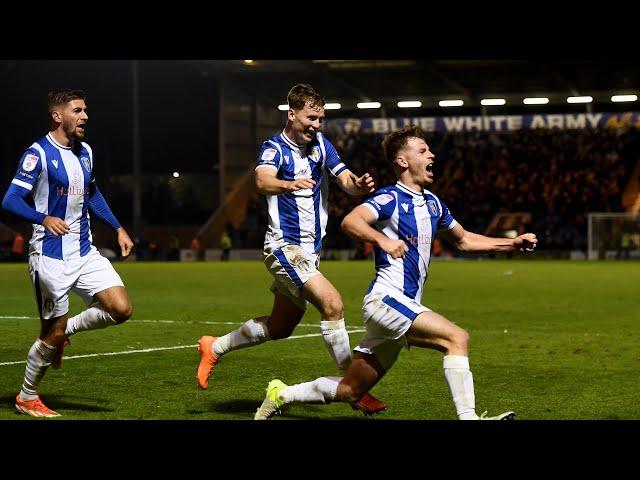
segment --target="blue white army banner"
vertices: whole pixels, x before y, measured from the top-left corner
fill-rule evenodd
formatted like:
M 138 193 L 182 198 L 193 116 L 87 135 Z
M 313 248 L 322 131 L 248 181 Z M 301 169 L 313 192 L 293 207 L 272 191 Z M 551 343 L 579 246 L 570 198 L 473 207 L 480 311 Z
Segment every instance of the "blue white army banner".
M 427 132 L 452 132 L 477 131 L 503 132 L 523 129 L 552 128 L 567 130 L 588 128 L 592 129 L 603 128 L 620 128 L 632 126 L 640 128 L 640 112 L 625 112 L 621 113 L 580 113 L 525 115 L 456 116 L 434 117 L 403 117 L 381 118 L 340 118 L 327 121 L 327 130 L 330 132 L 335 130 L 346 133 L 368 132 L 372 133 L 385 134 L 408 125 L 417 125 Z

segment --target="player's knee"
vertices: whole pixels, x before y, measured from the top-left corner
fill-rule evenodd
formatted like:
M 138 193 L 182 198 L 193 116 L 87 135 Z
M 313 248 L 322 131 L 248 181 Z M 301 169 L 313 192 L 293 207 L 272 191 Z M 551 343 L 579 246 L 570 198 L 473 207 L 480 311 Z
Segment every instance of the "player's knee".
M 343 303 L 340 295 L 336 295 L 328 297 L 323 303 L 322 308 L 322 318 L 329 320 L 338 320 L 344 317 L 343 311 L 344 309 Z
M 130 318 L 132 314 L 132 306 L 130 302 L 118 302 L 109 309 L 109 313 L 117 324 L 122 324 Z
M 457 348 L 455 349 L 461 350 L 468 351 L 470 337 L 467 331 L 457 326 L 452 334 L 450 340 L 452 344 Z
M 57 326 L 50 330 L 47 336 L 49 342 L 53 345 L 58 345 L 66 338 L 65 329 L 64 327 L 57 327 Z

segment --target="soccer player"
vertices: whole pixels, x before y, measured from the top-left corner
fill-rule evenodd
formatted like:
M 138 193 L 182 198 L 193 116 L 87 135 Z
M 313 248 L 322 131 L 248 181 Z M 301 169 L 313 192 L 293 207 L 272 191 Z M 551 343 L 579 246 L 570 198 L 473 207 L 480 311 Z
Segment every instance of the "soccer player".
M 88 144 L 83 142 L 88 116 L 85 102 L 86 94 L 80 90 L 64 90 L 49 93 L 48 102 L 51 126 L 49 133 L 35 141 L 21 157 L 17 172 L 4 197 L 2 204 L 3 208 L 32 223 L 33 231 L 29 246 L 29 272 L 34 288 L 41 321 L 40 335 L 28 352 L 23 385 L 15 400 L 15 406 L 18 412 L 37 417 L 55 417 L 60 415 L 45 405 L 37 393 L 39 385 L 49 366 L 60 367 L 63 349 L 68 342 L 68 337 L 78 332 L 102 328 L 122 323 L 131 316 L 132 306 L 121 279 L 108 260 L 93 247 L 88 214 L 105 222 L 115 230 L 123 259 L 128 257 L 134 247 L 130 237 L 114 216 L 95 183 L 93 172 L 93 153 Z M 76 316 L 68 318 L 69 291 L 73 291 L 84 300 L 88 308 Z
M 374 182 L 368 172 L 358 177 L 342 162 L 335 148 L 320 132 L 324 116 L 324 100 L 309 84 L 297 84 L 289 92 L 287 98 L 289 107 L 286 125 L 283 132 L 265 141 L 259 154 L 255 177 L 258 191 L 266 196 L 269 220 L 264 246 L 264 264 L 275 279 L 270 289 L 275 295 L 272 311 L 269 315 L 249 319 L 239 328 L 221 337 L 203 336 L 198 343 L 200 361 L 196 375 L 201 390 L 207 388 L 210 375 L 222 356 L 232 351 L 257 345 L 269 340 L 288 338 L 303 316 L 310 301 L 322 315 L 320 325 L 325 344 L 339 370 L 345 372 L 351 361 L 351 351 L 348 334 L 345 327 L 342 299 L 338 291 L 318 270 L 322 241 L 327 223 L 328 173 L 335 177 L 339 186 L 350 195 L 361 196 L 375 191 Z M 384 404 L 367 393 L 351 406 L 368 414 L 383 411 Z
M 458 418 L 465 420 L 494 420 L 513 419 L 515 412 L 507 412 L 494 417 L 478 416 L 475 411 L 474 385 L 468 358 L 469 333 L 420 303 L 430 261 L 431 248 L 437 229 L 460 250 L 470 252 L 533 251 L 537 242 L 535 234 L 526 233 L 513 239 L 487 237 L 467 231 L 454 219 L 444 203 L 426 188 L 433 183 L 434 154 L 429 150 L 423 131 L 412 125 L 389 134 L 383 142 L 383 150 L 397 177 L 397 183 L 378 191 L 344 218 L 342 228 L 356 240 L 372 242 L 375 246 L 376 277 L 371 284 L 363 303 L 363 315 L 366 326 L 366 333 L 356 348 L 356 354 L 344 377 L 322 377 L 310 382 L 288 386 L 278 379 L 269 382 L 266 398 L 256 412 L 255 420 L 267 419 L 286 404 L 297 402 L 307 403 L 354 402 L 371 389 L 393 365 L 401 349 L 410 346 L 431 348 L 442 351 L 444 374 L 452 395 Z

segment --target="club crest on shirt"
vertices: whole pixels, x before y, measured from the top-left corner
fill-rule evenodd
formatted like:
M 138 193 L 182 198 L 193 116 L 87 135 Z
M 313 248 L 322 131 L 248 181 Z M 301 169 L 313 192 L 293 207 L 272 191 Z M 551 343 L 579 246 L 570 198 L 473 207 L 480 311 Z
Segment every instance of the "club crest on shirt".
M 57 170 L 58 167 L 58 160 L 56 159 L 50 161 L 52 162 L 52 163 Z
M 407 213 L 409 208 L 409 204 L 407 203 L 402 203 L 401 205 L 405 212 L 406 213 Z
M 90 163 L 88 158 L 86 157 L 81 157 L 81 162 L 85 168 L 87 172 L 90 172 Z
M 320 153 L 320 148 L 317 146 L 312 147 L 309 157 L 315 162 L 317 162 L 320 158 L 321 154 Z
M 28 172 L 33 170 L 37 164 L 38 160 L 38 156 L 31 154 L 27 154 L 24 159 L 23 161 L 22 168 L 23 170 Z
M 436 204 L 437 203 L 433 200 L 428 200 L 427 203 L 428 208 L 430 212 L 434 215 L 437 215 L 438 210 Z

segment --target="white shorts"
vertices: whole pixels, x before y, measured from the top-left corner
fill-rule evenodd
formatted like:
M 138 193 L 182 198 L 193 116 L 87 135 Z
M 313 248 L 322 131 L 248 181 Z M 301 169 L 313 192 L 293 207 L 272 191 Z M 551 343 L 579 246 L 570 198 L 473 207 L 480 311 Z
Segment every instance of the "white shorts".
M 86 256 L 68 260 L 55 259 L 33 252 L 29 257 L 29 273 L 33 283 L 41 318 L 46 319 L 58 317 L 67 313 L 69 309 L 68 292 L 71 290 L 81 297 L 88 306 L 96 293 L 115 286 L 124 286 L 122 280 L 109 261 L 104 257 L 92 246 L 90 251 Z
M 306 310 L 308 303 L 302 296 L 301 291 L 304 284 L 311 278 L 320 273 L 318 269 L 320 259 L 318 255 L 310 253 L 297 245 L 286 245 L 280 248 L 272 249 L 267 247 L 264 251 L 264 264 L 275 279 L 271 287 L 272 292 L 281 294 L 288 297 L 302 310 Z
M 388 371 L 396 360 L 401 349 L 408 346 L 405 336 L 415 318 L 422 313 L 431 310 L 399 292 L 388 291 L 390 292 L 373 292 L 364 297 L 362 312 L 366 328 L 366 333 L 354 350 L 369 354 L 374 354 L 385 370 Z

